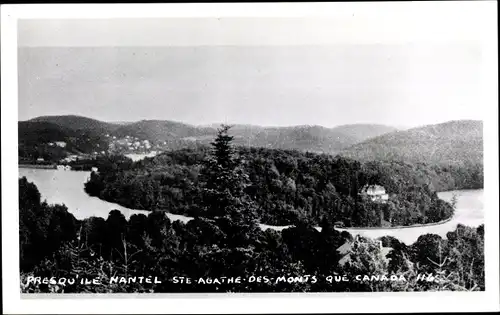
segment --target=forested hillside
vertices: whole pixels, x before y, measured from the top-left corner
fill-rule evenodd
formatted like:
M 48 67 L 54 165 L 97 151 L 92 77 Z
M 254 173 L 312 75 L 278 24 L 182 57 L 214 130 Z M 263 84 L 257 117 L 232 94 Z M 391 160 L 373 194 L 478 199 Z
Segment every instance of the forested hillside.
M 413 244 L 407 245 L 391 237 L 381 237 L 382 245 L 391 251 L 387 254 L 383 253 L 377 241 L 363 238 L 354 238 L 347 232 L 340 233 L 325 222 L 320 233 L 305 221 L 279 232 L 259 229 L 251 218 L 239 215 L 240 205 L 233 204 L 219 210 L 231 210 L 214 219 L 197 218 L 185 223 L 170 220 L 160 212 L 152 212 L 148 215 L 132 215 L 128 221 L 118 210 L 111 211 L 106 219 L 91 217 L 79 222 L 61 205 L 48 205 L 42 201 L 36 186 L 21 177 L 19 185 L 21 293 L 112 293 L 239 292 L 348 292 L 465 290 L 476 291 L 485 289 L 484 258 L 484 227 L 472 228 L 460 225 L 444 239 L 436 235 L 423 235 Z M 374 281 L 362 279 L 363 275 L 394 277 L 399 281 Z M 34 277 L 59 279 L 55 283 L 29 282 Z M 138 282 L 139 277 L 158 276 L 159 283 Z M 98 285 L 82 284 L 81 279 L 98 279 Z M 137 279 L 127 285 L 112 279 L 123 279 Z M 431 274 L 433 278 L 418 280 L 416 275 Z M 179 277 L 190 278 L 190 283 L 179 284 Z M 335 275 L 350 279 L 346 282 L 334 280 Z M 350 243 L 347 251 L 336 250 Z M 220 186 L 215 192 L 223 193 Z
M 254 214 L 261 223 L 276 225 L 294 224 L 305 218 L 316 224 L 324 220 L 341 223 L 347 226 L 392 226 L 436 222 L 449 218 L 452 214 L 451 206 L 437 197 L 436 191 L 482 187 L 482 173 L 465 168 L 432 166 L 399 162 L 373 162 L 361 163 L 347 158 L 293 151 L 259 148 L 237 147 L 234 152 L 241 169 L 248 180 L 243 189 L 243 194 L 255 203 Z M 200 205 L 204 181 L 202 171 L 211 151 L 211 147 L 200 147 L 196 149 L 186 149 L 169 152 L 134 163 L 126 159 L 116 160 L 99 166 L 99 174 L 93 173 L 85 189 L 91 195 L 135 209 L 158 210 L 193 216 L 206 216 Z M 384 186 L 390 198 L 387 203 L 370 202 L 360 197 L 359 193 L 364 184 L 376 184 Z
M 258 126 L 236 125 L 229 131 L 234 138 L 234 143 L 242 146 L 261 147 L 279 149 L 293 149 L 303 151 L 326 153 L 335 153 L 356 143 L 394 130 L 394 128 L 381 125 L 367 125 L 358 124 L 341 126 L 334 128 L 327 128 L 319 126 L 262 127 Z M 203 127 L 168 121 L 156 121 L 148 120 L 126 125 L 116 130 L 114 134 L 119 137 L 130 135 L 156 142 L 164 142 L 171 143 L 171 149 L 177 149 L 187 147 L 192 141 L 207 145 L 211 142 L 217 131 L 215 127 L 209 126 Z
M 440 124 L 424 126 L 403 131 L 396 131 L 367 140 L 342 151 L 340 155 L 363 161 L 404 161 L 410 163 L 425 163 L 446 166 L 456 166 L 475 167 L 483 165 L 483 126 L 482 121 L 466 120 L 460 120 Z
M 378 124 L 348 124 L 344 125 L 338 126 L 332 129 L 338 132 L 349 135 L 355 139 L 356 143 L 360 142 L 385 134 L 396 131 L 398 129 L 394 127 Z
M 217 131 L 217 126 L 198 126 L 167 120 L 144 120 L 122 124 L 105 122 L 85 117 L 70 115 L 61 116 L 45 116 L 37 117 L 25 122 L 20 122 L 19 132 L 20 136 L 25 132 L 26 124 L 31 123 L 32 128 L 37 127 L 36 132 L 45 133 L 50 133 L 56 126 L 62 134 L 59 138 L 67 139 L 61 141 L 65 141 L 75 133 L 82 135 L 92 135 L 108 141 L 106 135 L 122 138 L 128 136 L 150 141 L 153 145 L 158 145 L 164 149 L 174 150 L 202 145 L 209 145 Z M 243 125 L 236 124 L 230 131 L 236 145 L 280 149 L 290 149 L 313 152 L 333 154 L 364 140 L 395 130 L 395 128 L 376 124 L 358 124 L 346 125 L 330 128 L 319 126 L 308 126 L 270 127 Z
M 90 130 L 81 129 L 77 130 L 50 122 L 38 121 L 27 121 L 18 123 L 18 153 L 21 161 L 33 162 L 40 157 L 47 161 L 57 161 L 72 153 L 90 153 L 96 151 L 107 150 L 108 144 L 101 132 L 97 132 Z M 55 142 L 64 142 L 64 147 L 56 145 Z
M 176 140 L 182 140 L 186 138 L 193 138 L 206 136 L 210 136 L 213 138 L 216 134 L 216 128 L 202 128 L 178 122 L 161 120 L 144 120 L 132 123 L 121 126 L 112 134 L 120 138 L 128 135 L 153 142 L 169 141 Z
M 86 188 L 90 191 L 105 192 L 113 199 L 126 191 L 130 200 L 152 204 L 185 200 L 192 203 L 179 204 L 197 212 L 197 216 L 186 223 L 179 221 L 171 222 L 162 211 L 153 211 L 148 216 L 133 214 L 128 221 L 118 210 L 111 211 L 106 219 L 91 217 L 79 222 L 61 205 L 48 205 L 42 201 L 36 186 L 23 178 L 19 179 L 20 242 L 21 292 L 98 292 L 102 293 L 123 292 L 345 292 L 455 290 L 484 290 L 484 229 L 459 226 L 444 239 L 436 235 L 423 235 L 411 246 L 390 237 L 382 237 L 379 242 L 336 231 L 327 216 L 321 220 L 321 233 L 310 225 L 321 211 L 317 202 L 339 201 L 329 215 L 347 219 L 350 215 L 353 223 L 370 223 L 370 204 L 358 201 L 354 213 L 350 214 L 338 206 L 356 200 L 356 186 L 371 181 L 384 183 L 400 204 L 394 217 L 406 223 L 412 222 L 414 213 L 421 220 L 433 220 L 451 209 L 450 205 L 437 199 L 427 186 L 418 185 L 403 176 L 391 180 L 379 174 L 377 169 L 347 159 L 293 152 L 258 149 L 241 149 L 237 155 L 231 144 L 232 138 L 223 127 L 210 148 L 204 152 L 184 150 L 136 163 L 122 157 L 100 162 L 101 176 L 94 173 Z M 278 231 L 260 229 L 256 222 L 274 217 L 283 201 L 283 195 L 293 201 L 287 207 L 300 206 L 302 201 L 313 208 L 298 211 L 314 211 L 307 218 L 300 216 L 294 219 L 295 226 Z M 376 281 L 364 279 L 363 275 L 373 275 L 397 279 L 392 281 Z M 262 204 L 267 201 L 279 206 L 272 212 L 263 212 Z M 87 285 L 78 279 L 98 279 L 95 284 Z M 60 280 L 35 283 L 34 277 Z M 416 206 L 426 207 L 427 212 L 410 212 Z M 155 281 L 143 282 L 137 279 L 155 275 Z M 433 275 L 431 280 L 417 279 L 424 273 Z M 335 275 L 350 279 L 340 282 L 333 280 Z M 191 190 L 197 193 L 190 196 L 182 195 Z M 180 285 L 179 277 L 190 280 Z
M 76 130 L 92 131 L 95 133 L 102 133 L 100 134 L 110 133 L 115 130 L 121 125 L 117 124 L 111 123 L 101 121 L 94 119 L 81 116 L 71 115 L 61 115 L 57 116 L 40 116 L 29 120 L 29 122 L 46 122 L 54 124 L 67 129 Z

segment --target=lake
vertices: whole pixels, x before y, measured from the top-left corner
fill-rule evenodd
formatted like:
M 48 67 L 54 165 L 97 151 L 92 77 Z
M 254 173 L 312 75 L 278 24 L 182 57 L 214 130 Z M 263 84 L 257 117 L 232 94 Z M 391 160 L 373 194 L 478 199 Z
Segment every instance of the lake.
M 90 172 L 80 171 L 66 171 L 50 169 L 41 169 L 19 168 L 19 177 L 25 177 L 36 185 L 42 197 L 50 204 L 64 204 L 75 217 L 79 220 L 93 216 L 106 218 L 111 210 L 116 209 L 122 212 L 127 219 L 133 214 L 141 213 L 147 215 L 150 211 L 131 209 L 87 195 L 84 190 L 84 184 L 90 176 Z M 484 223 L 483 189 L 479 190 L 466 190 L 443 192 L 438 194 L 441 199 L 448 201 L 452 199 L 453 195 L 457 195 L 457 204 L 454 217 L 450 221 L 438 225 L 419 227 L 412 227 L 397 229 L 338 229 L 347 231 L 354 235 L 359 235 L 371 238 L 375 238 L 387 235 L 392 236 L 409 245 L 417 240 L 420 235 L 431 233 L 446 237 L 446 233 L 454 230 L 458 223 L 473 227 Z M 167 215 L 172 221 L 179 220 L 186 222 L 192 218 L 168 213 Z M 266 229 L 282 230 L 288 226 L 273 226 L 261 224 L 261 228 Z

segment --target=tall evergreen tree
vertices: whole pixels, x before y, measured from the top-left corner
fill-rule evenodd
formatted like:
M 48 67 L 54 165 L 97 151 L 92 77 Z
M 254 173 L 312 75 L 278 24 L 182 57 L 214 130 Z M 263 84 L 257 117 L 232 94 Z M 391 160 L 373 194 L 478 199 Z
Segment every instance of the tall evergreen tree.
M 255 221 L 256 217 L 256 209 L 255 204 L 245 192 L 245 189 L 249 183 L 249 178 L 245 173 L 241 165 L 242 163 L 232 146 L 233 137 L 229 135 L 230 126 L 226 125 L 222 125 L 218 132 L 217 136 L 212 143 L 212 152 L 205 161 L 201 171 L 203 203 L 204 216 L 215 218 L 224 218 L 229 219 L 235 223 L 250 223 Z

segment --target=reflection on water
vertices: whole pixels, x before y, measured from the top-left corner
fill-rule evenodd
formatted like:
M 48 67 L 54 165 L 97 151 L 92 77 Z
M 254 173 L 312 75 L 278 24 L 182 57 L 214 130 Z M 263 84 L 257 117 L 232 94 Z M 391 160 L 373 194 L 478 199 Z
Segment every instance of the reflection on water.
M 83 186 L 91 172 L 63 171 L 48 169 L 37 169 L 19 168 L 19 177 L 26 176 L 28 180 L 37 186 L 43 198 L 50 204 L 65 204 L 69 211 L 79 220 L 93 216 L 106 218 L 111 210 L 115 209 L 120 210 L 127 219 L 133 214 L 138 213 L 148 214 L 149 211 L 128 209 L 119 205 L 88 196 L 84 191 Z M 453 231 L 458 223 L 474 227 L 484 223 L 483 200 L 483 190 L 463 190 L 439 193 L 439 197 L 445 200 L 450 201 L 455 193 L 457 197 L 457 207 L 455 215 L 452 220 L 439 225 L 398 229 L 367 229 L 363 230 L 353 229 L 340 229 L 346 230 L 352 234 L 357 234 L 372 238 L 388 235 L 395 237 L 407 244 L 415 242 L 420 235 L 431 233 L 446 237 L 446 233 Z M 191 218 L 180 215 L 168 214 L 171 220 L 189 221 Z M 287 227 L 270 226 L 262 224 L 261 228 L 271 228 L 277 230 L 281 230 Z

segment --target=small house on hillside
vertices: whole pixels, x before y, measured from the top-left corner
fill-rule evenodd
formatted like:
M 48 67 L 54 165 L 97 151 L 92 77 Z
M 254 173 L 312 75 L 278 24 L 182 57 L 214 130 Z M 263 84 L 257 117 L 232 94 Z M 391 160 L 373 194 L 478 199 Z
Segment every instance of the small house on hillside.
M 371 201 L 380 202 L 384 202 L 388 200 L 389 198 L 384 187 L 379 185 L 365 185 L 362 189 L 360 193 L 361 196 L 370 199 Z

